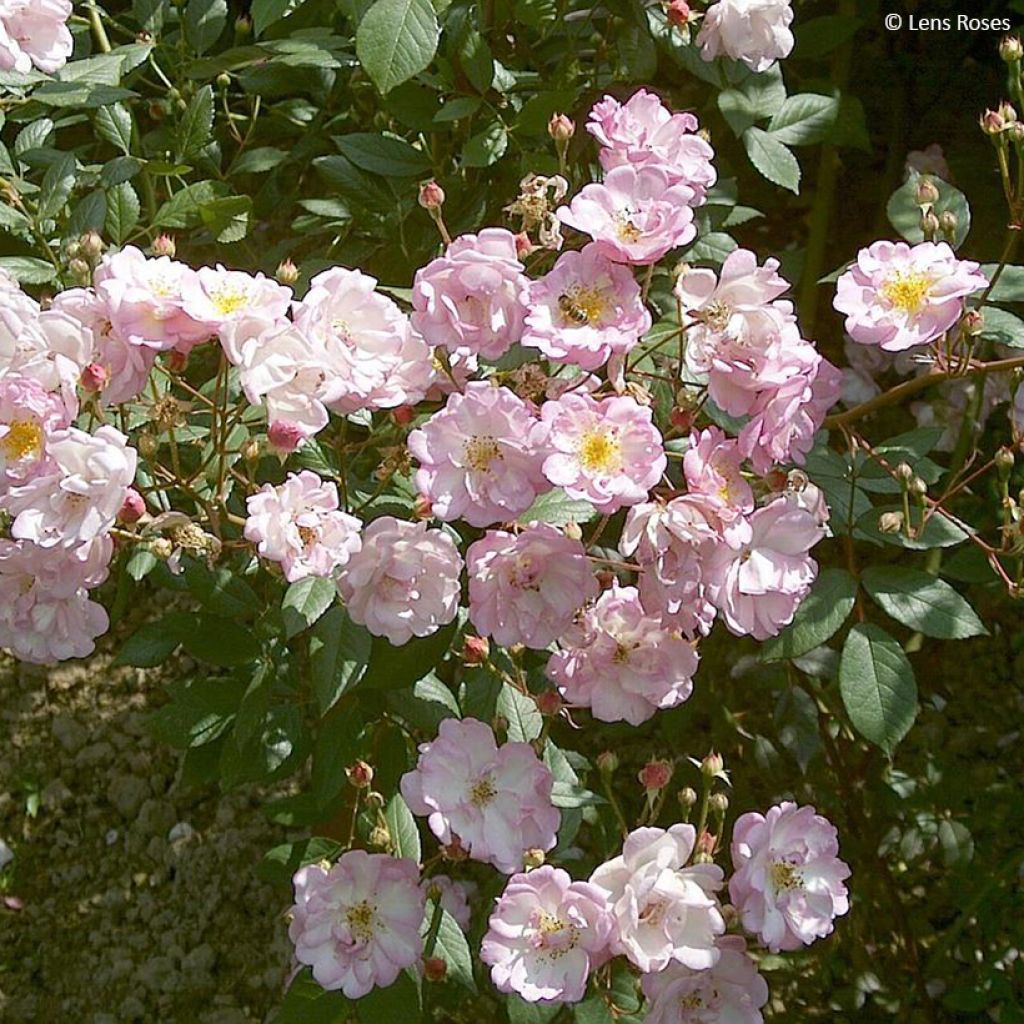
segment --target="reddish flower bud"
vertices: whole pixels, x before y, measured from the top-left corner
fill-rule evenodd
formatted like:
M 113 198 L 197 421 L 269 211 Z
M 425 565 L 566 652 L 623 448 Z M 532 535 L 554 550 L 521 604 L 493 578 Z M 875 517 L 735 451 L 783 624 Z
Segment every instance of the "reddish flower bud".
M 548 125 L 548 132 L 552 139 L 561 143 L 566 143 L 574 136 L 576 128 L 575 122 L 566 115 L 561 113 L 554 113 L 550 119 Z
M 174 258 L 176 254 L 176 243 L 172 236 L 165 234 L 161 234 L 156 237 L 152 244 L 151 249 L 153 256 L 158 257 L 164 256 Z
M 543 715 L 554 716 L 560 713 L 564 705 L 562 698 L 555 690 L 545 690 L 536 696 L 536 702 L 538 709 Z
M 609 590 L 617 581 L 616 573 L 609 569 L 596 572 L 596 578 L 602 590 Z
M 299 273 L 297 266 L 289 257 L 280 262 L 275 272 L 275 278 L 280 284 L 288 286 L 294 285 L 298 279 Z
M 268 440 L 271 446 L 280 454 L 289 454 L 297 449 L 304 439 L 304 435 L 300 427 L 289 421 L 278 421 L 269 425 L 268 432 Z
M 167 354 L 166 361 L 167 369 L 171 372 L 177 374 L 183 373 L 187 367 L 189 359 L 188 353 L 173 349 Z
M 364 761 L 358 760 L 345 769 L 347 778 L 350 784 L 357 789 L 363 789 L 368 788 L 372 783 L 374 776 L 374 772 L 372 767 Z
M 83 390 L 90 393 L 97 393 L 102 391 L 106 386 L 109 380 L 109 373 L 104 365 L 94 362 L 89 364 L 83 369 L 79 383 Z
M 145 499 L 135 488 L 128 488 L 124 501 L 117 517 L 119 522 L 126 524 L 133 524 L 143 517 L 146 511 Z
M 466 665 L 474 666 L 486 663 L 490 654 L 489 642 L 487 638 L 474 635 L 467 635 L 464 639 L 462 651 L 462 659 Z
M 670 0 L 665 9 L 667 20 L 673 25 L 680 27 L 685 27 L 689 22 L 691 15 L 691 10 L 688 4 L 683 0 Z
M 426 520 L 433 518 L 432 505 L 431 500 L 426 495 L 420 494 L 416 497 L 414 504 L 414 514 L 417 519 Z
M 526 257 L 536 248 L 525 231 L 521 231 L 515 235 L 515 241 L 517 256 L 521 259 Z
M 442 847 L 441 852 L 444 859 L 451 862 L 459 862 L 465 860 L 468 855 L 466 851 L 462 846 L 458 837 L 455 837 L 452 842 Z
M 647 792 L 657 792 L 667 786 L 672 777 L 673 769 L 671 763 L 666 760 L 653 760 L 644 765 L 638 775 L 638 780 Z
M 391 417 L 394 423 L 401 426 L 409 424 L 415 416 L 415 410 L 410 406 L 399 406 L 391 411 Z
M 670 421 L 673 427 L 684 433 L 688 433 L 692 429 L 694 421 L 694 412 L 689 409 L 676 407 L 671 410 L 670 417 Z
M 418 198 L 419 204 L 425 209 L 429 211 L 438 210 L 443 206 L 446 198 L 445 192 L 436 181 L 431 180 L 421 185 Z
M 424 978 L 429 982 L 440 982 L 445 979 L 447 971 L 447 964 L 444 959 L 437 957 L 424 958 L 423 963 Z

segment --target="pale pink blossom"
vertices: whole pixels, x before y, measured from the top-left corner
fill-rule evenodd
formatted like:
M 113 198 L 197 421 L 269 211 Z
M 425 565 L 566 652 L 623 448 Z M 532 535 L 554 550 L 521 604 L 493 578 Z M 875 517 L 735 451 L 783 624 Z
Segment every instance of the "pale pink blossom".
M 127 246 L 121 250 L 105 255 L 95 272 L 93 282 L 97 294 L 106 306 L 109 319 L 116 333 L 133 344 L 161 350 L 176 348 L 187 351 L 197 343 L 207 340 L 213 333 L 207 325 L 190 317 L 183 307 L 183 291 L 197 273 L 185 264 L 166 257 L 148 258 L 135 246 Z
M 839 847 L 837 829 L 811 806 L 802 806 L 786 801 L 769 809 L 766 815 L 752 812 L 741 815 L 734 825 L 731 849 L 734 872 L 729 883 L 730 897 L 738 912 L 744 928 L 757 935 L 770 951 L 795 950 L 831 933 L 835 917 L 847 914 L 849 904 L 845 881 L 851 869 L 838 857 Z
M 426 916 L 428 922 L 431 916 L 431 898 L 436 893 L 444 910 L 449 913 L 464 932 L 470 928 L 472 912 L 469 900 L 476 895 L 477 887 L 476 883 L 464 880 L 456 880 L 444 874 L 439 874 L 423 879 L 420 887 L 428 902 Z
M 103 425 L 91 435 L 73 426 L 49 436 L 45 447 L 47 462 L 46 472 L 10 489 L 3 505 L 15 517 L 10 532 L 17 539 L 30 540 L 44 547 L 54 546 L 75 547 L 106 533 L 115 522 L 136 473 L 137 452 L 127 444 L 127 437 L 111 426 Z
M 298 962 L 311 967 L 314 980 L 326 990 L 341 990 L 348 999 L 358 999 L 377 987 L 393 985 L 401 971 L 416 964 L 422 955 L 423 942 L 420 931 L 424 910 L 424 897 L 419 887 L 419 866 L 412 860 L 350 849 L 333 865 L 318 863 L 303 867 L 294 875 L 295 903 L 291 910 L 289 933 Z
M 586 394 L 571 393 L 544 404 L 541 410 L 541 427 L 536 436 L 549 452 L 543 463 L 543 472 L 552 484 L 562 487 L 570 497 L 591 501 L 602 513 L 609 514 L 622 507 L 642 502 L 659 481 L 667 466 L 661 435 L 654 425 L 652 410 L 627 396 L 613 397 L 597 400 Z
M 252 275 L 218 265 L 214 267 L 201 267 L 195 273 L 184 278 L 181 289 L 181 304 L 184 312 L 194 320 L 205 325 L 213 333 L 224 334 L 227 327 L 243 327 L 251 333 L 256 333 L 285 319 L 291 306 L 292 290 L 259 273 Z
M 641 987 L 649 1004 L 644 1024 L 763 1024 L 761 1009 L 768 1000 L 769 990 L 754 961 L 746 951 L 745 939 L 736 935 L 723 935 L 716 940 L 720 956 L 716 965 L 704 970 L 696 970 L 674 963 L 658 973 L 646 974 L 641 978 Z
M 337 489 L 333 482 L 325 482 L 312 471 L 304 470 L 297 474 L 290 474 L 285 482 L 275 487 L 267 483 L 254 495 L 247 498 L 248 517 L 244 529 L 245 538 L 255 544 L 260 555 L 269 560 L 281 563 L 286 579 L 291 582 L 310 576 L 333 577 L 360 548 L 360 520 L 340 510 Z
M 613 353 L 628 353 L 651 327 L 652 319 L 642 300 L 640 288 L 629 269 L 604 257 L 594 242 L 579 251 L 569 251 L 561 255 L 550 272 L 530 285 L 528 314 L 521 344 L 539 349 L 548 358 L 556 362 L 575 364 L 586 370 L 594 370 L 604 364 Z
M 589 707 L 595 718 L 604 721 L 626 721 L 636 726 L 652 717 L 657 710 L 674 707 L 685 701 L 692 693 L 692 678 L 698 667 L 698 656 L 694 646 L 674 629 L 665 628 L 658 617 L 649 614 L 641 604 L 638 589 L 614 584 L 599 597 L 559 639 L 559 648 L 549 659 L 546 672 L 569 704 Z
M 696 42 L 699 47 L 702 59 L 710 61 L 721 55 L 743 62 L 756 73 L 764 72 L 778 60 L 788 56 L 794 45 L 794 37 L 790 27 L 793 17 L 790 0 L 716 0 L 706 11 Z
M 891 242 L 882 240 L 860 251 L 854 264 L 838 279 L 834 307 L 846 316 L 846 332 L 858 343 L 879 346 L 886 351 L 900 351 L 936 340 L 952 327 L 963 314 L 965 297 L 987 286 L 988 282 L 976 262 L 957 259 L 948 243 L 923 242 L 912 247 L 905 242 Z
M 572 880 L 569 874 L 560 868 L 544 865 L 528 873 L 515 875 L 510 878 L 489 919 L 489 927 L 481 945 L 481 960 L 491 967 L 491 978 L 498 991 L 516 993 L 528 1002 L 555 1003 L 576 1003 L 585 997 L 588 975 L 608 958 L 607 948 L 612 923 L 604 891 L 589 883 Z
M 469 547 L 466 558 L 469 581 L 469 618 L 480 634 L 491 637 L 503 647 L 520 643 L 535 649 L 544 649 L 570 627 L 577 611 L 597 594 L 598 586 L 582 541 L 569 538 L 551 524 L 533 522 L 518 534 L 491 530 Z
M 73 40 L 67 22 L 72 13 L 72 4 L 67 0 L 1 0 L 0 5 L 0 70 L 27 74 L 34 67 L 43 72 L 52 73 L 64 66 L 73 51 Z
M 817 565 L 808 552 L 825 534 L 824 528 L 814 515 L 792 504 L 783 497 L 755 511 L 749 518 L 751 537 L 738 550 L 725 545 L 714 548 L 704 560 L 704 580 L 708 597 L 721 613 L 729 629 L 737 635 L 749 635 L 760 641 L 776 635 L 789 623 L 817 575 Z
M 602 254 L 616 262 L 643 265 L 654 264 L 671 250 L 692 241 L 696 235 L 691 206 L 695 194 L 688 186 L 673 183 L 670 175 L 660 166 L 643 166 L 638 169 L 628 164 L 613 168 L 605 176 L 604 182 L 586 185 L 567 206 L 561 207 L 555 212 L 561 222 L 591 236 Z
M 515 235 L 504 228 L 488 228 L 475 235 L 469 234 L 458 237 L 447 247 L 445 254 L 416 272 L 412 289 L 413 326 L 431 346 L 441 346 L 452 352 L 462 351 L 489 360 L 499 359 L 521 338 L 524 323 L 526 290 L 529 284 L 517 253 Z
M 323 403 L 337 413 L 346 414 L 362 409 L 382 409 L 415 404 L 423 399 L 434 377 L 433 361 L 427 343 L 411 329 L 409 319 L 390 298 L 378 291 L 376 279 L 356 270 L 335 267 L 312 278 L 310 289 L 295 311 L 296 328 L 316 344 L 324 379 L 321 390 Z
M 428 636 L 454 619 L 458 611 L 462 560 L 452 539 L 444 531 L 428 528 L 424 521 L 412 523 L 384 515 L 367 525 L 362 535 L 362 548 L 351 556 L 338 578 L 338 587 L 351 618 L 377 636 L 384 636 L 394 645 L 404 644 L 414 636 Z
M 522 869 L 524 852 L 531 849 L 550 850 L 555 844 L 561 815 L 551 802 L 553 779 L 550 772 L 527 742 L 511 742 L 498 747 L 491 727 L 477 720 L 448 718 L 441 722 L 436 740 L 420 745 L 417 768 L 401 777 L 400 789 L 413 814 L 426 815 L 432 832 L 444 846 L 458 839 L 471 858 L 493 864 L 499 870 L 509 874 Z
M 57 431 L 69 426 L 75 409 L 69 410 L 59 395 L 45 390 L 33 379 L 17 373 L 9 373 L 0 377 L 0 492 L 10 485 L 22 484 L 47 469 L 46 446 L 48 438 Z
M 628 835 L 621 854 L 597 868 L 589 880 L 606 892 L 615 922 L 610 947 L 611 953 L 624 955 L 644 973 L 661 971 L 674 961 L 697 971 L 714 967 L 721 955 L 715 941 L 726 929 L 716 894 L 723 885 L 723 871 L 715 864 L 687 865 L 697 837 L 693 825 L 675 824 L 668 829 L 639 827 Z
M 607 171 L 624 164 L 638 167 L 657 165 L 668 173 L 673 184 L 684 184 L 693 191 L 692 204 L 703 203 L 706 191 L 717 181 L 717 173 L 713 165 L 714 149 L 698 132 L 699 124 L 693 113 L 673 112 L 665 106 L 658 96 L 644 89 L 640 89 L 623 103 L 607 95 L 590 110 L 587 129 L 602 146 L 599 154 L 602 166 Z
M 75 408 L 75 391 L 83 369 L 90 363 L 94 344 L 92 332 L 85 324 L 57 309 L 50 309 L 31 317 L 22 318 L 22 310 L 17 310 L 4 319 L 11 330 L 0 330 L 0 371 L 16 372 L 33 379 L 47 391 L 59 391 L 68 408 Z
M 87 656 L 93 652 L 95 639 L 107 631 L 110 622 L 103 607 L 89 598 L 87 591 L 105 581 L 113 547 L 108 537 L 102 537 L 76 548 L 60 547 L 43 548 L 33 542 L 0 540 L 0 646 L 8 649 L 20 660 L 42 664 Z
M 688 490 L 708 497 L 718 506 L 720 518 L 731 522 L 741 514 L 752 511 L 754 507 L 753 491 L 742 475 L 742 454 L 735 439 L 727 438 L 723 431 L 713 426 L 691 435 L 690 446 L 683 457 L 683 470 Z

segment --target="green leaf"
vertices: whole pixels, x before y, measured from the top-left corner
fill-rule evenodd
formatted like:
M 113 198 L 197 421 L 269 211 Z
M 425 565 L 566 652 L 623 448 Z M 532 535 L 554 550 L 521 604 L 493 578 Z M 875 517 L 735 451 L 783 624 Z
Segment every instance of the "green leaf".
M 809 594 L 800 605 L 792 623 L 777 636 L 765 642 L 761 650 L 762 658 L 767 661 L 776 661 L 798 657 L 827 642 L 841 627 L 854 607 L 858 582 L 844 569 L 830 568 L 822 571 Z
M 793 56 L 798 59 L 816 59 L 826 55 L 851 38 L 862 24 L 861 20 L 851 15 L 826 15 L 805 20 L 800 18 L 795 26 L 796 45 Z
M 984 325 L 981 332 L 981 337 L 999 345 L 1015 348 L 1024 348 L 1024 320 L 1006 311 L 993 306 L 987 305 L 983 311 Z
M 346 768 L 358 758 L 360 740 L 365 724 L 351 707 L 339 706 L 334 712 L 324 718 L 317 733 L 314 746 L 312 776 L 312 792 L 319 806 L 326 807 L 347 785 Z
M 915 244 L 924 241 L 924 234 L 921 228 L 921 209 L 915 201 L 917 187 L 922 175 L 912 170 L 906 182 L 890 196 L 885 210 L 892 226 L 904 239 Z M 956 217 L 957 225 L 952 244 L 957 249 L 965 240 L 970 228 L 971 216 L 969 205 L 964 194 L 945 181 L 933 175 L 927 175 L 928 180 L 938 189 L 939 197 L 932 210 L 937 217 L 948 211 Z
M 105 225 L 106 231 L 114 242 L 123 244 L 137 225 L 141 209 L 139 199 L 130 181 L 123 181 L 108 190 L 106 194 L 106 208 Z
M 21 284 L 45 284 L 55 279 L 57 273 L 55 267 L 49 262 L 34 257 L 0 256 L 0 268 L 10 274 Z
M 74 187 L 78 161 L 73 153 L 63 153 L 46 171 L 41 184 L 39 207 L 39 217 L 44 219 L 56 217 L 68 200 Z
M 798 162 L 792 153 L 775 137 L 757 127 L 750 127 L 742 135 L 744 146 L 753 166 L 769 181 L 798 194 L 801 174 Z
M 450 98 L 433 118 L 435 123 L 440 124 L 448 123 L 472 116 L 480 108 L 482 101 L 480 97 L 472 97 L 467 96 Z
M 529 1003 L 514 994 L 508 996 L 506 1005 L 509 1024 L 550 1024 L 563 1008 L 563 1004 L 551 1004 Z
M 768 130 L 775 139 L 787 145 L 807 145 L 823 141 L 835 122 L 839 109 L 839 101 L 834 97 L 811 93 L 789 96 L 770 121 Z
M 548 492 L 538 497 L 530 508 L 517 517 L 518 521 L 525 524 L 534 521 L 543 522 L 562 527 L 571 521 L 578 523 L 586 523 L 597 517 L 597 511 L 591 503 L 584 500 L 571 498 L 560 488 Z
M 494 79 L 494 60 L 490 47 L 482 35 L 477 30 L 469 30 L 459 49 L 459 62 L 471 84 L 479 93 L 486 93 L 490 88 Z
M 499 693 L 496 711 L 508 721 L 508 741 L 528 742 L 538 737 L 543 729 L 543 719 L 534 699 L 522 693 L 517 689 L 506 682 Z
M 202 205 L 200 215 L 202 222 L 216 237 L 220 243 L 229 243 L 240 241 L 248 234 L 252 209 L 252 198 L 247 195 L 232 195 L 215 199 Z
M 419 1024 L 423 1017 L 422 999 L 418 981 L 410 969 L 401 973 L 395 983 L 383 988 L 376 988 L 357 1002 L 360 1024 Z
M 183 229 L 196 227 L 203 222 L 202 210 L 205 205 L 227 195 L 229 188 L 225 183 L 205 180 L 190 184 L 178 191 L 160 207 L 154 220 L 154 227 L 175 228 Z
M 251 8 L 251 14 L 253 21 L 253 30 L 256 37 L 261 36 L 265 29 L 292 14 L 302 6 L 305 0 L 253 0 Z
M 97 134 L 120 150 L 124 155 L 129 155 L 131 150 L 132 130 L 132 121 L 131 112 L 123 105 L 119 103 L 99 108 L 96 112 L 94 121 Z
M 453 621 L 428 637 L 414 638 L 402 645 L 396 647 L 383 637 L 373 637 L 370 660 L 365 677 L 365 684 L 376 689 L 398 689 L 410 686 L 431 672 L 448 651 L 457 628 L 457 623 Z
M 325 714 L 341 696 L 358 683 L 369 661 L 372 647 L 372 638 L 365 628 L 352 622 L 344 608 L 337 604 L 324 614 L 315 625 L 309 640 L 311 682 L 321 715 Z
M 203 562 L 189 559 L 186 563 L 184 575 L 187 588 L 204 607 L 215 614 L 234 619 L 250 618 L 264 609 L 264 604 L 249 584 L 237 573 L 226 567 L 212 569 Z
M 741 136 L 750 126 L 775 114 L 786 101 L 786 92 L 781 73 L 777 66 L 761 74 L 749 76 L 735 88 L 722 90 L 718 96 L 718 106 L 736 136 Z
M 228 619 L 206 614 L 196 617 L 195 627 L 182 637 L 182 643 L 186 651 L 194 657 L 211 665 L 230 667 L 253 661 L 259 653 L 259 645 L 255 637 L 248 629 Z
M 421 859 L 421 846 L 419 830 L 415 818 L 400 794 L 395 794 L 385 809 L 384 814 L 391 840 L 391 851 L 395 857 L 407 858 L 418 864 Z
M 282 150 L 275 147 L 258 147 L 254 149 L 244 151 L 231 166 L 231 174 L 258 174 L 267 172 L 277 166 L 286 159 L 288 154 Z
M 864 587 L 873 600 L 889 615 L 904 625 L 927 636 L 939 639 L 961 639 L 984 635 L 988 632 L 968 602 L 949 584 L 918 569 L 884 566 L 873 566 L 865 569 L 861 576 Z
M 911 509 L 911 524 L 914 529 L 914 536 L 907 536 L 901 530 L 894 533 L 882 533 L 879 527 L 880 516 L 889 511 L 901 511 L 898 505 L 876 506 L 861 516 L 856 523 L 856 534 L 880 543 L 902 547 L 912 550 L 925 550 L 938 547 L 942 548 L 955 546 L 967 540 L 968 534 L 939 511 L 931 515 L 923 529 L 921 529 L 921 514 L 917 510 Z
M 485 128 L 471 137 L 463 148 L 461 156 L 462 164 L 467 167 L 486 167 L 498 162 L 507 150 L 508 142 L 508 135 L 506 127 L 502 122 L 496 119 Z
M 294 875 L 301 867 L 324 860 L 333 861 L 343 850 L 342 845 L 334 839 L 314 836 L 274 847 L 265 854 L 256 868 L 257 876 L 273 884 L 284 886 L 290 886 Z
M 183 161 L 191 157 L 204 147 L 211 140 L 214 115 L 214 101 L 213 90 L 210 85 L 205 85 L 194 95 L 186 108 L 178 125 L 176 136 L 177 158 Z
M 191 616 L 172 613 L 159 620 L 145 624 L 126 641 L 114 661 L 114 665 L 129 665 L 139 667 L 153 667 L 162 665 L 181 643 L 184 634 L 191 625 Z
M 440 924 L 436 934 L 433 955 L 444 960 L 447 967 L 445 979 L 461 984 L 475 994 L 477 987 L 474 978 L 471 952 L 465 935 L 451 914 L 447 910 L 442 910 Z M 434 903 L 428 900 L 421 934 L 425 937 L 429 931 Z
M 380 92 L 384 94 L 427 68 L 435 54 L 439 35 L 439 27 L 431 0 L 377 0 L 360 21 L 356 36 L 356 54 L 363 67 Z
M 241 687 L 236 681 L 219 679 L 197 679 L 186 685 L 177 684 L 171 690 L 171 701 L 148 716 L 145 726 L 155 738 L 178 749 L 194 749 L 211 743 L 225 733 L 235 717 L 241 696 Z
M 738 247 L 737 241 L 725 232 L 710 232 L 703 235 L 696 240 L 686 254 L 687 259 L 696 262 L 708 262 L 716 264 L 721 264 L 729 254 Z
M 989 300 L 993 302 L 1006 302 L 1013 303 L 1024 302 L 1024 266 L 1008 265 L 1003 268 L 989 295 Z M 999 264 L 983 264 L 980 270 L 991 283 Z M 18 143 L 28 129 L 24 129 L 15 144 L 15 151 L 18 152 Z M 987 317 L 989 310 L 986 306 L 985 314 Z
M 326 990 L 313 979 L 310 968 L 305 968 L 294 979 L 288 989 L 280 1009 L 272 1019 L 272 1024 L 347 1024 L 351 1019 L 353 1004 L 340 992 Z
M 218 39 L 225 28 L 228 10 L 226 0 L 188 0 L 184 17 L 185 34 L 194 52 L 200 55 L 208 51 Z
M 859 623 L 851 629 L 844 645 L 840 661 L 839 682 L 843 702 L 854 726 L 860 734 L 890 755 L 912 726 L 917 713 L 917 688 L 913 668 L 898 642 L 882 629 L 872 623 Z
M 576 1024 L 615 1024 L 616 1019 L 609 1005 L 602 994 L 595 992 L 590 995 L 583 1001 L 573 1006 L 573 1018 Z
M 282 610 L 285 627 L 286 638 L 290 639 L 309 628 L 320 619 L 331 605 L 337 595 L 336 587 L 331 580 L 322 577 L 310 576 L 292 583 L 285 594 L 282 605 Z
M 347 135 L 335 137 L 334 141 L 340 152 L 359 168 L 386 177 L 414 177 L 423 175 L 431 169 L 431 163 L 428 156 L 401 139 L 376 133 L 352 133 Z

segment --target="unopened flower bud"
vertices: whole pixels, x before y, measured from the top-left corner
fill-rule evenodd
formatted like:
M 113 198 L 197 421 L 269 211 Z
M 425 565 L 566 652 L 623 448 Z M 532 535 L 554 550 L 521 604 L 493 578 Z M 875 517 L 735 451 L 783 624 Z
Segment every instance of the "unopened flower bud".
M 91 362 L 83 369 L 79 383 L 83 390 L 90 393 L 97 393 L 102 391 L 106 386 L 109 380 L 109 374 L 106 368 L 101 363 Z
M 787 473 L 785 488 L 791 492 L 802 493 L 810 486 L 810 479 L 804 471 L 795 467 Z
M 1019 37 L 1015 36 L 1005 36 L 1001 41 L 999 47 L 999 54 L 1002 60 L 1007 63 L 1014 63 L 1020 61 L 1024 52 L 1024 48 Z
M 1001 480 L 1007 480 L 1014 466 L 1015 460 L 1014 452 L 1010 448 L 1003 446 L 995 453 L 994 460 L 997 472 Z
M 569 520 L 563 528 L 564 533 L 569 539 L 576 540 L 581 540 L 583 535 L 581 527 L 573 520 Z
M 421 185 L 419 192 L 418 199 L 420 206 L 429 211 L 437 210 L 441 208 L 445 202 L 446 198 L 445 192 L 439 184 L 435 181 L 431 180 Z
M 79 285 L 86 285 L 90 282 L 92 275 L 92 271 L 88 262 L 80 257 L 69 260 L 68 270 L 74 282 Z
M 251 18 L 244 14 L 237 17 L 234 26 L 234 32 L 236 41 L 248 37 L 252 32 L 253 24 Z
M 457 862 L 464 861 L 468 855 L 467 851 L 463 848 L 459 839 L 456 836 L 450 843 L 442 847 L 441 852 L 445 860 L 452 862 Z
M 423 959 L 423 972 L 425 980 L 434 983 L 444 981 L 447 973 L 447 964 L 445 960 L 439 957 L 429 957 Z
M 938 201 L 939 197 L 939 190 L 929 177 L 923 176 L 918 181 L 915 190 L 915 201 L 918 206 L 924 207 L 929 206 Z
M 614 586 L 617 581 L 617 577 L 614 571 L 607 569 L 598 571 L 595 575 L 598 583 L 602 591 L 610 590 Z
M 544 865 L 546 858 L 544 850 L 539 848 L 530 848 L 524 852 L 524 865 L 527 871 Z
M 950 210 L 945 210 L 939 216 L 939 227 L 943 234 L 951 238 L 954 237 L 958 227 L 958 220 L 954 212 Z
M 597 756 L 596 760 L 596 764 L 600 772 L 604 775 L 610 776 L 616 772 L 619 766 L 619 758 L 612 750 L 606 750 Z
M 80 240 L 81 250 L 83 256 L 88 260 L 95 261 L 102 255 L 105 247 L 101 237 L 96 231 L 92 230 L 83 235 Z
M 365 801 L 368 808 L 372 810 L 383 810 L 386 805 L 386 801 L 384 797 L 380 792 L 372 790 L 366 794 Z
M 711 795 L 709 799 L 709 806 L 711 811 L 717 815 L 722 816 L 728 811 L 729 803 L 728 797 L 723 793 L 719 792 Z
M 771 492 L 776 493 L 784 491 L 788 484 L 788 476 L 782 469 L 773 469 L 765 476 L 764 480 L 766 485 Z
M 152 459 L 157 454 L 159 447 L 157 440 L 152 434 L 144 433 L 137 438 L 136 448 L 143 457 L 147 459 Z
M 529 255 L 536 248 L 526 232 L 521 230 L 515 236 L 515 242 L 517 257 L 522 259 Z
M 683 433 L 688 433 L 692 429 L 694 422 L 694 412 L 689 409 L 676 407 L 671 410 L 670 417 L 670 421 L 673 427 Z
M 216 84 L 221 91 L 224 91 L 230 88 L 231 82 L 231 76 L 226 72 L 221 72 L 216 79 Z
M 407 425 L 411 422 L 415 415 L 415 410 L 410 406 L 399 406 L 391 410 L 391 418 L 396 425 L 403 426 Z
M 904 483 L 908 483 L 913 479 L 914 473 L 912 467 L 905 462 L 901 462 L 896 467 L 894 472 L 898 480 Z
M 688 23 L 692 14 L 689 4 L 684 0 L 671 0 L 665 7 L 666 16 L 669 23 L 677 27 L 685 27 Z
M 938 217 L 929 210 L 921 216 L 920 223 L 920 227 L 926 239 L 933 239 L 940 229 L 940 223 Z
M 898 533 L 903 529 L 904 517 L 902 512 L 893 510 L 884 512 L 879 516 L 878 527 L 879 531 L 884 534 L 894 534 Z
M 287 286 L 291 286 L 295 284 L 299 277 L 299 272 L 295 263 L 290 258 L 286 258 L 279 263 L 275 273 L 275 278 L 281 284 Z
M 374 776 L 373 768 L 367 763 L 361 760 L 357 760 L 352 765 L 348 766 L 345 770 L 348 781 L 354 788 L 361 789 L 369 788 L 372 783 Z
M 548 125 L 548 132 L 551 138 L 557 143 L 566 143 L 574 136 L 576 128 L 575 122 L 563 113 L 556 113 L 551 116 Z
M 126 524 L 134 524 L 146 513 L 145 499 L 135 488 L 128 488 L 122 505 L 117 517 L 119 522 Z
M 418 494 L 414 502 L 414 515 L 416 519 L 423 520 L 428 520 L 433 518 L 432 505 L 431 499 L 426 495 L 422 494 Z
M 259 441 L 255 438 L 249 438 L 242 446 L 241 453 L 244 460 L 248 463 L 255 463 L 259 460 L 262 449 Z
M 1024 124 L 1018 121 L 1010 124 L 1005 128 L 1005 133 L 1010 140 L 1015 143 L 1019 143 L 1024 142 Z
M 984 313 L 981 310 L 973 309 L 965 311 L 961 323 L 961 327 L 964 334 L 969 337 L 974 337 L 980 335 L 984 329 L 985 323 Z
M 927 494 L 927 484 L 921 477 L 915 477 L 910 483 L 909 489 L 911 493 L 917 496 L 923 496 Z
M 470 634 L 465 636 L 463 643 L 461 656 L 464 663 L 470 666 L 478 666 L 486 663 L 490 655 L 490 647 L 488 638 Z
M 80 257 L 82 253 L 80 242 L 75 240 L 68 243 L 65 250 L 68 260 Z
M 280 455 L 287 455 L 296 450 L 302 443 L 304 439 L 304 433 L 298 425 L 289 421 L 282 420 L 269 424 L 267 435 L 269 444 Z
M 151 246 L 151 251 L 153 256 L 158 257 L 165 256 L 173 259 L 176 255 L 176 243 L 173 237 L 167 234 L 160 234 L 154 240 Z
M 715 778 L 724 776 L 724 761 L 721 755 L 712 751 L 701 761 L 701 771 L 703 776 L 709 781 Z
M 1005 126 L 1005 122 L 998 110 L 987 109 L 980 119 L 980 126 L 983 132 L 988 135 L 993 136 L 999 135 L 1003 130 Z
M 167 353 L 165 366 L 172 373 L 179 374 L 184 373 L 188 365 L 189 359 L 189 353 L 173 349 Z
M 369 837 L 369 844 L 374 847 L 381 849 L 385 849 L 391 844 L 391 836 L 389 830 L 383 826 L 377 825 L 371 831 Z
M 1014 107 L 1008 101 L 1004 101 L 997 110 L 1005 125 L 1008 125 L 1017 121 L 1017 113 Z
M 711 863 L 716 844 L 716 837 L 710 832 L 706 830 L 699 835 L 696 843 L 698 854 L 695 859 L 697 863 Z
M 556 690 L 545 690 L 536 696 L 536 703 L 539 711 L 544 715 L 551 716 L 555 716 L 559 714 L 564 706 L 564 702 Z
M 671 763 L 666 760 L 652 760 L 643 766 L 638 775 L 638 780 L 648 793 L 657 792 L 667 786 L 672 776 L 673 769 Z

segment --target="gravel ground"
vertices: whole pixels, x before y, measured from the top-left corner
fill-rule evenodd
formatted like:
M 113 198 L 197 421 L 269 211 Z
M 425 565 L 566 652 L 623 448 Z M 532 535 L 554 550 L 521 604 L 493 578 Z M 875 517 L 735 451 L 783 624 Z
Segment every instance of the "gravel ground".
M 280 997 L 290 958 L 281 893 L 257 878 L 253 870 L 264 852 L 287 837 L 260 812 L 261 795 L 253 790 L 187 792 L 176 782 L 177 756 L 145 735 L 146 711 L 160 702 L 161 682 L 155 672 L 111 667 L 108 656 L 96 656 L 87 664 L 46 670 L 0 662 L 0 839 L 15 855 L 0 877 L 0 1022 L 18 1024 L 65 1020 L 90 1024 L 261 1024 Z

